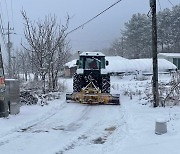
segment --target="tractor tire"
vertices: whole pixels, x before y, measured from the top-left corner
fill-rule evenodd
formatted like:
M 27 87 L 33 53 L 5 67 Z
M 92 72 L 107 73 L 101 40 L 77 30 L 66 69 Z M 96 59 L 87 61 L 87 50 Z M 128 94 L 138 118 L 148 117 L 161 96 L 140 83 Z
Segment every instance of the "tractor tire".
M 73 92 L 80 92 L 82 87 L 82 75 L 75 73 L 73 77 Z
M 102 75 L 102 90 L 101 88 L 102 93 L 110 93 L 110 75 L 106 74 L 108 75 Z

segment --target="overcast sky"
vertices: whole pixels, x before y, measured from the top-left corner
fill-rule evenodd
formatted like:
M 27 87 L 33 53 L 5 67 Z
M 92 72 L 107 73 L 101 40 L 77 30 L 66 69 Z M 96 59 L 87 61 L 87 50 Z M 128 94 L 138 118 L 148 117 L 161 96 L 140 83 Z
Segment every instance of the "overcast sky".
M 28 17 L 32 20 L 43 19 L 46 15 L 51 14 L 55 14 L 61 23 L 64 25 L 67 14 L 69 14 L 71 18 L 69 27 L 69 31 L 73 29 L 82 24 L 102 11 L 108 7 L 112 4 L 118 0 L 1 0 L 1 15 L 3 19 L 4 27 L 6 29 L 8 20 L 10 21 L 10 25 L 15 28 L 14 29 L 17 35 L 11 36 L 11 38 L 14 43 L 14 47 L 18 46 L 20 41 L 23 37 L 23 23 L 22 16 L 20 12 L 22 9 L 26 10 Z M 147 14 L 150 8 L 149 5 L 149 0 L 124 0 L 97 18 L 87 25 L 82 29 L 80 29 L 75 32 L 70 34 L 68 38 L 71 40 L 71 44 L 73 51 L 81 50 L 82 51 L 91 51 L 97 49 L 101 49 L 110 46 L 113 40 L 120 36 L 120 30 L 124 28 L 124 23 L 128 21 L 134 13 L 143 13 Z M 180 4 L 180 0 L 159 0 L 160 5 L 157 0 L 157 9 L 172 8 L 172 4 L 175 5 Z

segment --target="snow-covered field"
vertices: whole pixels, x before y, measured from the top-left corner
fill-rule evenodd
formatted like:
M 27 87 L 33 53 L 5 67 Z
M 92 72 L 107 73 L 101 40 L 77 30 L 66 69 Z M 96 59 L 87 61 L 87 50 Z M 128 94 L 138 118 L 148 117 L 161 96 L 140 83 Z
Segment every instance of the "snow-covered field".
M 157 108 L 152 108 L 150 103 L 145 100 L 133 95 L 131 100 L 129 96 L 122 95 L 129 89 L 133 91 L 139 90 L 143 91 L 145 87 L 151 80 L 137 81 L 127 77 L 122 79 L 117 77 L 112 77 L 111 82 L 112 86 L 111 93 L 120 94 L 120 97 L 121 106 L 105 105 L 85 105 L 73 103 L 65 103 L 65 95 L 62 95 L 61 99 L 52 101 L 46 106 L 32 105 L 34 106 L 22 106 L 20 114 L 16 115 L 12 115 L 7 119 L 0 119 L 0 154 L 81 154 L 160 154 L 180 154 L 179 142 L 180 138 L 180 106 L 173 107 Z M 161 135 L 155 135 L 155 121 L 160 118 L 167 119 L 167 125 L 168 133 Z M 67 88 L 68 93 L 72 91 L 72 79 L 65 79 L 62 82 Z M 168 75 L 160 76 L 160 80 L 166 83 L 169 79 Z

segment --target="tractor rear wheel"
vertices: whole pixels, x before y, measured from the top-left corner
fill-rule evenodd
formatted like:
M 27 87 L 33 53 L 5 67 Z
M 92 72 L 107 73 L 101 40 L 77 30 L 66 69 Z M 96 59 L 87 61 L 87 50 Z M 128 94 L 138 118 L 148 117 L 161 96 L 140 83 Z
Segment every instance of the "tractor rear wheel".
M 80 92 L 82 87 L 82 75 L 75 73 L 73 77 L 73 92 Z
M 102 90 L 101 88 L 102 93 L 110 93 L 110 77 L 107 73 L 107 75 L 102 75 Z

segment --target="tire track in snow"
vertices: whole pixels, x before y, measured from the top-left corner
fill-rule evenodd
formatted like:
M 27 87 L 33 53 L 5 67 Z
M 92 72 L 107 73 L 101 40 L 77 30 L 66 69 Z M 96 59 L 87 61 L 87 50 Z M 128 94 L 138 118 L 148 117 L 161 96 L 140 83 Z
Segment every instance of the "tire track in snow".
M 109 123 L 110 122 L 102 121 L 102 118 L 99 122 L 99 120 L 90 127 L 89 127 L 84 131 L 77 136 L 72 139 L 67 145 L 66 143 L 62 149 L 55 153 L 58 154 L 64 154 L 64 153 L 73 149 L 78 146 L 88 145 L 95 144 L 104 144 L 108 139 L 111 136 L 123 125 L 125 124 L 124 119 L 124 111 L 122 114 L 122 111 L 119 107 L 117 115 L 117 119 L 115 119 Z
M 54 109 L 50 111 L 44 115 L 37 119 L 32 121 L 27 124 L 12 130 L 9 132 L 3 135 L 1 135 L 0 143 L 0 146 L 2 146 L 11 142 L 13 142 L 18 139 L 19 139 L 24 136 L 24 132 L 33 133 L 48 132 L 50 131 L 42 131 L 38 129 L 36 129 L 36 126 L 41 125 L 44 123 L 46 123 L 47 120 L 50 119 L 58 113 L 68 106 L 68 104 L 64 103 L 62 105 L 57 108 L 57 106 L 54 111 Z M 81 114 L 78 117 L 78 119 L 70 123 L 63 128 L 66 128 L 61 130 L 69 131 L 74 131 L 82 126 L 84 121 L 87 119 L 88 112 L 90 112 L 91 108 L 91 106 L 86 106 L 83 110 Z M 60 130 L 62 129 L 60 128 L 51 128 L 51 130 Z M 1 140 L 3 138 L 5 138 L 5 140 Z M 50 125 L 49 123 L 46 124 Z M 19 134 L 14 134 L 17 133 Z M 7 136 L 7 140 L 6 138 Z M 31 131 L 28 131 L 29 130 Z
M 99 139 L 98 138 L 106 135 L 108 141 L 109 136 L 111 136 L 113 133 L 109 135 L 108 132 L 105 131 L 105 129 L 111 127 L 109 126 L 113 126 L 118 127 L 115 129 L 119 129 L 121 122 L 119 124 L 119 120 L 120 122 L 122 117 L 121 109 L 117 106 L 105 106 L 91 106 L 87 105 L 87 106 L 79 104 L 71 106 L 65 103 L 62 108 L 63 111 L 60 113 L 65 114 L 62 118 L 63 121 L 56 121 L 59 115 L 58 115 L 54 117 L 53 114 L 55 110 L 53 110 L 52 116 L 49 116 L 29 125 L 27 126 L 32 126 L 32 127 L 28 129 L 31 130 L 27 133 L 33 133 L 34 129 L 36 133 L 38 127 L 42 125 L 46 128 L 48 128 L 45 126 L 51 126 L 52 133 L 56 132 L 52 129 L 52 125 L 56 123 L 57 126 L 56 122 L 60 122 L 57 124 L 65 124 L 63 129 L 57 129 L 57 134 L 58 132 L 59 136 L 64 136 L 60 134 L 64 134 L 67 135 L 65 140 L 64 141 L 64 145 L 60 145 L 60 146 L 61 147 L 57 148 L 58 153 L 63 152 L 69 151 L 78 146 L 81 146 L 90 144 L 94 144 L 95 140 Z M 9 136 L 2 141 L 2 145 L 6 145 L 7 146 L 9 142 L 12 144 L 16 142 L 17 144 L 21 139 L 21 142 L 25 139 L 24 132 L 16 132 L 19 134 L 13 134 Z M 75 114 L 77 114 L 74 118 L 69 118 Z M 69 123 L 67 123 L 66 119 L 70 119 Z M 22 148 L 23 150 L 27 147 L 23 146 Z M 66 112 L 68 114 L 68 118 L 66 114 Z M 28 127 L 24 127 L 22 128 L 26 128 Z M 49 131 L 50 135 L 51 131 Z M 59 108 L 58 111 L 56 112 L 59 112 Z M 73 113 L 71 114 L 68 113 Z M 37 124 L 35 125 L 32 124 Z
M 116 129 L 108 134 L 106 142 L 104 143 L 102 149 L 101 153 L 103 154 L 108 153 L 110 153 L 116 149 L 116 145 L 119 141 L 119 140 L 123 140 L 126 136 L 126 129 L 127 125 L 126 118 L 126 110 L 123 106 L 121 102 L 121 105 L 119 109 L 118 108 L 117 118 L 114 122 L 114 127 L 115 125 Z M 117 136 L 119 136 L 118 140 L 117 138 Z
M 82 127 L 83 123 L 88 119 L 88 114 L 91 110 L 92 108 L 93 107 L 88 105 L 80 112 L 82 112 L 78 117 L 77 119 L 72 122 L 71 122 L 65 126 L 60 126 L 58 128 L 58 126 L 51 129 L 57 130 L 72 131 L 78 130 L 77 129 Z
M 30 125 L 22 128 L 21 127 L 20 131 L 16 131 L 18 132 L 22 132 L 27 131 L 27 130 L 32 128 L 38 125 L 47 120 L 56 115 L 59 111 L 63 110 L 66 106 L 65 102 L 64 104 L 63 102 L 62 107 L 61 105 L 58 109 L 57 107 L 54 111 L 56 111 L 51 113 L 51 110 L 49 114 L 49 112 L 44 115 L 38 120 L 36 122 L 36 119 L 33 123 L 33 124 Z
M 10 135 L 14 135 L 13 134 L 18 132 L 22 132 L 35 126 L 43 122 L 44 121 L 45 121 L 57 114 L 58 112 L 64 109 L 67 105 L 65 102 L 63 103 L 58 107 L 55 107 L 53 108 L 49 111 L 42 115 L 36 119 L 28 122 L 27 123 L 20 126 L 9 131 L 5 133 L 0 135 L 0 146 L 5 145 L 2 143 L 9 143 L 9 139 L 7 139 L 4 141 L 1 139 L 7 137 Z M 16 138 L 17 136 L 19 137 L 20 135 L 19 134 L 15 137 L 12 138 Z

